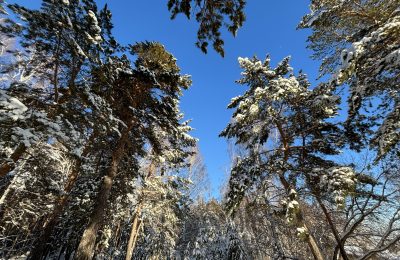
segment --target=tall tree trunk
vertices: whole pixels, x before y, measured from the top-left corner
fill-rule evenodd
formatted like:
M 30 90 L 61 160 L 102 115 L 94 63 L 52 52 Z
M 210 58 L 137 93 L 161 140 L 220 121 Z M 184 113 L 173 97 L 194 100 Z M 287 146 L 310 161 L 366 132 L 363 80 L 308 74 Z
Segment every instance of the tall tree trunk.
M 58 82 L 58 78 L 60 62 L 60 54 L 61 38 L 60 34 L 63 32 L 60 32 L 57 39 L 57 43 L 56 47 L 55 56 L 56 62 L 55 60 L 55 65 L 53 78 L 53 82 L 55 94 L 54 101 L 56 103 L 58 103 L 59 97 Z
M 133 123 L 130 123 L 123 131 L 117 143 L 115 148 L 112 153 L 111 164 L 108 169 L 107 174 L 102 181 L 100 189 L 97 196 L 96 203 L 91 215 L 89 223 L 84 232 L 82 236 L 78 247 L 75 255 L 75 259 L 82 260 L 91 260 L 93 256 L 94 252 L 97 233 L 102 223 L 107 205 L 107 202 L 110 195 L 114 179 L 118 172 L 118 167 L 125 153 L 125 148 L 126 144 L 129 139 L 129 133 L 132 129 Z
M 343 260 L 347 260 L 349 259 L 346 252 L 343 244 L 340 237 L 338 232 L 328 211 L 318 194 L 315 197 L 323 212 L 327 220 L 332 232 L 333 233 L 338 246 L 340 251 L 341 257 L 342 255 Z
M 144 205 L 145 195 L 143 187 L 140 194 L 139 201 L 138 206 L 137 206 L 133 221 L 129 240 L 127 248 L 126 259 L 127 260 L 131 260 L 136 244 L 137 239 L 139 235 L 140 225 L 141 227 L 142 221 L 141 223 L 139 219 L 141 212 L 141 211 Z M 144 181 L 154 176 L 156 172 L 156 165 L 154 161 L 152 160 L 149 166 L 148 172 L 144 179 Z
M 319 260 L 324 260 L 324 258 L 318 245 L 313 235 L 311 234 L 307 224 L 304 218 L 303 213 L 301 209 L 299 209 L 298 217 L 299 225 L 307 230 L 307 234 L 305 238 L 305 240 L 307 243 L 314 257 L 314 259 Z M 286 179 L 281 175 L 280 176 L 280 180 L 282 184 L 288 192 L 290 190 L 290 186 Z
M 317 243 L 313 235 L 309 233 L 307 237 L 307 243 L 314 257 L 314 259 L 319 260 L 324 260 L 323 256 Z M 307 227 L 305 224 L 304 226 L 307 228 Z
M 306 241 L 314 257 L 314 259 L 319 260 L 324 260 L 323 256 L 319 247 L 314 237 L 309 230 L 303 215 L 303 211 L 299 208 L 298 219 L 299 223 L 301 227 L 305 228 L 307 231 L 307 236 L 305 237 L 305 241 Z M 281 124 L 277 121 L 276 125 L 280 135 L 281 139 L 283 145 L 284 161 L 287 162 L 289 158 L 289 153 L 290 153 L 289 149 L 289 144 L 287 140 L 286 135 Z M 278 175 L 281 183 L 287 192 L 291 191 L 291 186 L 289 182 L 285 179 L 284 173 L 282 173 Z
M 27 148 L 24 144 L 20 143 L 18 146 L 11 156 L 10 155 L 10 160 L 11 158 L 12 162 L 4 162 L 0 167 L 0 177 L 3 177 L 15 168 L 15 164 L 22 156 L 25 152 Z
M 141 226 L 141 221 L 139 220 L 141 212 L 143 202 L 141 201 L 134 215 L 133 221 L 132 223 L 132 227 L 129 240 L 127 247 L 126 260 L 131 260 L 136 244 L 137 239 L 139 234 L 140 224 Z

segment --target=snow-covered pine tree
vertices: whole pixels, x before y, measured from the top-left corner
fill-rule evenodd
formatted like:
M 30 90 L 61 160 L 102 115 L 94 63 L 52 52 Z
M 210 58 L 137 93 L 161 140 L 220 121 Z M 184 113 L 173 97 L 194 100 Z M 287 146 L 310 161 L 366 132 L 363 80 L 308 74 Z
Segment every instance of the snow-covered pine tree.
M 91 66 L 99 63 L 100 43 L 103 39 L 97 19 L 91 8 L 95 7 L 93 1 L 85 1 L 85 4 L 81 4 L 77 1 L 65 2 L 44 1 L 40 10 L 30 10 L 16 4 L 7 6 L 22 20 L 21 24 L 9 19 L 1 26 L 1 31 L 17 38 L 23 49 L 14 51 L 15 55 L 20 57 L 3 69 L 2 73 L 10 73 L 15 70 L 22 71 L 19 80 L 2 90 L 4 94 L 13 98 L 13 90 L 17 89 L 21 95 L 24 90 L 26 98 L 30 101 L 24 112 L 24 118 L 18 121 L 19 128 L 15 129 L 11 127 L 11 131 L 7 136 L 14 136 L 13 143 L 7 144 L 10 148 L 17 147 L 12 155 L 14 163 L 20 158 L 27 147 L 39 141 L 46 141 L 50 138 L 54 138 L 68 146 L 71 152 L 77 154 L 81 151 L 84 140 L 83 136 L 88 127 L 84 125 L 87 115 L 84 111 L 87 107 L 81 94 L 81 90 L 77 85 L 82 82 Z M 2 163 L 0 173 L 4 177 L 14 166 L 7 163 Z M 4 96 L 5 106 L 9 106 L 10 99 Z M 94 38 L 98 40 L 97 44 L 93 43 Z
M 49 216 L 37 241 L 35 248 L 31 253 L 34 257 L 39 257 L 44 249 L 59 216 L 63 212 L 69 193 L 73 187 L 77 178 L 83 158 L 87 155 L 95 137 L 100 133 L 108 131 L 120 122 L 109 114 L 108 104 L 92 88 L 92 72 L 120 48 L 111 35 L 111 14 L 106 7 L 97 14 L 97 8 L 94 1 L 64 1 L 60 2 L 44 1 L 40 10 L 30 10 L 18 5 L 8 5 L 22 20 L 22 24 L 18 24 L 11 20 L 1 26 L 2 31 L 18 39 L 24 49 L 14 54 L 23 58 L 11 63 L 2 73 L 10 73 L 13 69 L 22 71 L 19 81 L 13 82 L 1 92 L 2 119 L 6 124 L 0 129 L 6 136 L 2 140 L 2 150 L 17 147 L 11 155 L 9 160 L 2 164 L 1 173 L 7 174 L 15 165 L 26 149 L 38 142 L 61 142 L 68 150 L 71 156 L 75 158 L 75 166 L 65 184 L 65 190 L 60 196 L 54 211 Z
M 89 168 L 97 164 L 93 161 L 82 162 L 82 159 L 105 161 L 106 166 L 112 156 L 108 147 L 118 140 L 125 129 L 126 115 L 133 114 L 139 119 L 137 125 L 143 125 L 147 128 L 131 134 L 130 139 L 137 146 L 129 147 L 124 155 L 131 156 L 144 156 L 143 146 L 148 142 L 162 152 L 160 156 L 165 156 L 174 165 L 182 164 L 190 153 L 183 147 L 194 145 L 194 140 L 186 133 L 191 130 L 187 123 L 181 123 L 181 116 L 178 109 L 177 99 L 180 94 L 180 87 L 173 84 L 182 84 L 186 88 L 188 81 L 187 77 L 178 75 L 175 60 L 155 47 L 153 57 L 158 56 L 153 60 L 144 44 L 133 46 L 134 52 L 140 53 L 136 70 L 131 69 L 129 60 L 124 56 L 120 58 L 112 55 L 119 47 L 111 35 L 111 15 L 106 6 L 98 15 L 93 1 L 80 2 L 76 1 L 65 1 L 58 3 L 51 1 L 44 1 L 42 8 L 36 11 L 27 9 L 17 5 L 9 6 L 12 10 L 23 17 L 26 22 L 26 27 L 20 27 L 10 20 L 2 29 L 22 37 L 22 46 L 29 50 L 33 49 L 36 63 L 22 62 L 12 64 L 9 69 L 23 67 L 36 72 L 31 74 L 34 81 L 41 81 L 48 86 L 43 98 L 48 121 L 60 118 L 76 129 L 74 136 L 81 136 L 86 145 L 71 149 L 71 139 L 60 139 L 77 158 L 75 166 L 66 183 L 64 192 L 60 197 L 54 210 L 49 216 L 32 252 L 30 257 L 35 258 L 45 257 L 49 252 L 43 251 L 51 240 L 50 236 L 65 208 L 70 193 L 74 187 L 82 166 Z M 144 88 L 145 95 L 154 97 L 151 109 L 144 105 L 150 98 L 120 101 L 127 97 L 122 86 L 133 86 L 139 82 Z M 6 96 L 8 92 L 4 94 L 4 104 L 11 119 L 19 116 L 19 107 L 15 108 L 9 104 L 18 105 L 25 111 L 25 106 L 18 100 L 14 102 L 13 97 Z M 57 137 L 54 133 L 47 135 L 45 131 L 43 137 L 35 138 L 35 142 Z M 45 13 L 52 13 L 49 26 L 43 23 L 47 22 Z M 63 248 L 71 253 L 70 245 L 60 245 L 62 254 Z M 162 142 L 156 138 L 155 132 L 164 134 Z M 88 173 L 94 173 L 94 180 L 101 172 L 87 170 Z M 78 182 L 88 189 L 92 181 L 86 183 Z M 44 69 L 41 61 L 50 61 Z M 161 91 L 150 91 L 154 86 Z M 43 133 L 37 128 L 31 128 L 38 133 Z M 21 123 L 14 120 L 11 126 Z M 169 147 L 168 153 L 164 154 L 165 147 Z M 165 59 L 159 63 L 153 61 L 158 59 Z M 133 92 L 139 88 L 135 87 L 128 91 Z M 70 23 L 82 25 L 75 27 Z M 157 46 L 154 44 L 147 44 L 147 46 Z M 174 120 L 166 121 L 168 117 Z M 136 169 L 133 164 L 130 169 Z M 26 30 L 27 34 L 20 34 Z M 168 94 L 163 96 L 163 91 Z M 156 131 L 153 127 L 159 127 Z M 153 109 L 153 113 L 148 112 Z
M 200 192 L 205 189 L 204 185 L 206 180 L 204 164 L 201 158 L 197 147 L 188 149 L 185 153 L 190 152 L 190 157 L 185 154 L 179 155 L 181 151 L 175 156 L 170 156 L 177 153 L 173 149 L 168 151 L 168 145 L 163 151 L 163 155 L 158 155 L 154 154 L 150 156 L 152 158 L 147 173 L 141 177 L 143 183 L 140 189 L 138 189 L 138 205 L 136 205 L 131 232 L 132 245 L 127 250 L 126 260 L 131 258 L 134 251 L 134 259 L 149 257 L 154 258 L 175 257 L 177 250 L 176 245 L 181 233 L 182 225 L 188 213 L 188 207 L 191 198 L 195 199 L 199 199 L 201 195 Z M 157 138 L 163 143 L 167 136 L 161 129 L 157 133 Z M 174 157 L 178 158 L 182 156 L 188 160 L 182 161 L 177 164 Z M 134 243 L 139 243 L 136 247 Z
M 227 209 L 232 212 L 249 189 L 261 185 L 266 177 L 273 177 L 279 182 L 287 195 L 286 200 L 282 201 L 287 222 L 297 228 L 298 236 L 308 243 L 309 247 L 315 258 L 324 259 L 323 255 L 306 223 L 301 204 L 301 196 L 311 195 L 320 198 L 324 196 L 331 196 L 338 204 L 342 204 L 346 194 L 354 190 L 357 182 L 356 175 L 352 168 L 327 159 L 327 156 L 337 155 L 344 143 L 342 131 L 331 118 L 337 115 L 338 106 L 340 98 L 334 95 L 331 86 L 323 84 L 318 86 L 311 90 L 305 74 L 294 75 L 289 64 L 289 58 L 285 58 L 276 68 L 271 68 L 269 56 L 262 62 L 255 57 L 251 59 L 245 58 L 239 58 L 240 65 L 243 70 L 242 77 L 237 83 L 250 86 L 244 95 L 234 98 L 227 108 L 236 108 L 231 121 L 221 135 L 235 140 L 237 144 L 243 145 L 248 151 L 247 157 L 238 159 L 232 170 L 227 197 Z M 331 228 L 336 240 L 341 244 L 336 229 L 332 222 Z M 342 256 L 346 257 L 343 247 L 341 247 Z M 318 200 L 320 206 L 324 207 L 322 201 Z M 330 216 L 326 214 L 328 221 Z
M 126 61 L 125 66 L 117 68 L 116 74 L 108 74 L 112 79 L 107 95 L 109 99 L 113 101 L 112 106 L 113 113 L 122 123 L 121 127 L 115 129 L 119 132 L 110 138 L 111 156 L 110 161 L 107 167 L 106 174 L 102 181 L 88 225 L 84 232 L 76 254 L 76 259 L 89 259 L 93 256 L 96 237 L 104 216 L 113 181 L 118 174 L 118 168 L 121 162 L 128 156 L 143 155 L 146 143 L 150 145 L 155 152 L 161 156 L 167 156 L 169 161 L 175 164 L 183 163 L 190 152 L 185 148 L 195 145 L 195 140 L 186 133 L 191 130 L 187 122 L 181 123 L 182 116 L 178 107 L 179 98 L 183 89 L 189 88 L 190 82 L 188 76 L 180 74 L 180 69 L 176 64 L 176 60 L 160 43 L 145 42 L 131 46 L 131 54 L 136 56 L 135 67 L 131 68 L 127 58 L 121 57 Z M 161 134 L 164 138 L 160 140 L 157 134 Z
M 142 238 L 142 242 L 139 255 L 144 253 L 156 257 L 173 255 L 175 243 L 178 235 L 178 227 L 186 206 L 189 199 L 187 191 L 190 180 L 184 177 L 178 176 L 178 172 L 187 166 L 187 158 L 193 155 L 192 149 L 196 142 L 187 134 L 191 129 L 186 122 L 181 125 L 181 132 L 182 136 L 177 138 L 169 138 L 169 133 L 161 128 L 156 128 L 152 136 L 151 144 L 157 144 L 156 147 L 151 146 L 149 169 L 146 173 L 142 175 L 142 185 L 138 192 L 138 205 L 136 205 L 131 232 L 130 242 L 128 245 L 126 259 L 131 259 L 138 238 Z M 146 237 L 140 237 L 141 232 L 138 228 L 142 222 Z
M 299 26 L 303 28 L 309 28 L 313 31 L 309 39 L 309 47 L 314 53 L 314 58 L 322 60 L 321 71 L 322 75 L 332 74 L 334 84 L 345 84 L 349 86 L 349 96 L 348 101 L 349 107 L 347 125 L 348 135 L 353 143 L 361 141 L 363 136 L 372 133 L 369 145 L 376 149 L 378 160 L 391 150 L 398 150 L 400 138 L 399 137 L 400 99 L 399 95 L 400 77 L 400 2 L 396 0 L 380 1 L 376 0 L 360 1 L 354 0 L 336 1 L 314 0 L 310 7 L 311 13 L 305 16 Z
M 34 243 L 37 238 L 37 234 L 35 231 L 41 228 L 47 220 L 47 216 L 51 214 L 59 197 L 63 192 L 64 188 L 64 184 L 70 173 L 73 167 L 73 162 L 63 146 L 59 144 L 52 144 L 40 143 L 29 149 L 30 156 L 20 164 L 13 170 L 14 176 L 8 184 L 0 199 L 1 217 L 0 233 L 1 241 L 0 247 L 1 249 L 0 257 L 5 259 L 16 258 L 26 258 Z

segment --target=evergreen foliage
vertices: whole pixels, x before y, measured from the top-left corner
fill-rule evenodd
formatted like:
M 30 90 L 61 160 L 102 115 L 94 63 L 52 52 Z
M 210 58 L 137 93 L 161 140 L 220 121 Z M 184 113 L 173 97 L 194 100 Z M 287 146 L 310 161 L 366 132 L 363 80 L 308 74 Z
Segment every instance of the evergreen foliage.
M 0 259 L 313 259 L 395 259 L 400 253 L 399 99 L 400 39 L 399 0 L 314 0 L 298 27 L 311 29 L 309 47 L 317 60 L 322 60 L 320 74 L 328 79 L 313 87 L 303 72 L 294 73 L 289 56 L 273 67 L 268 55 L 263 61 L 255 57 L 238 59 L 242 72 L 237 83 L 245 87 L 244 93 L 232 99 L 228 108 L 233 110 L 232 119 L 220 135 L 233 142 L 231 172 L 220 202 L 210 198 L 206 168 L 190 126 L 179 107 L 181 96 L 191 87 L 191 77 L 181 72 L 176 59 L 161 43 L 145 41 L 122 46 L 113 35 L 112 15 L 107 5 L 99 9 L 95 0 L 43 0 L 39 9 L 33 10 L 17 4 L 8 4 L 0 0 Z M 189 18 L 194 15 L 199 25 L 197 46 L 205 53 L 210 42 L 219 54 L 224 55 L 221 31 L 225 26 L 234 36 L 244 21 L 245 0 L 168 0 L 168 7 L 173 19 L 181 12 Z M 346 105 L 342 97 L 348 97 L 348 110 L 343 109 Z

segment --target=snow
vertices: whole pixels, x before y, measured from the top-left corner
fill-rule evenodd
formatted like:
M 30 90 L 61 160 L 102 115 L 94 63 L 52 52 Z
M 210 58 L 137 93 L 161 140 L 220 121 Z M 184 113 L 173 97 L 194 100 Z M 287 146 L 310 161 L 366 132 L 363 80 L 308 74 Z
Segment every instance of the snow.
M 77 155 L 75 156 L 81 157 L 81 156 L 83 152 L 83 147 L 79 147 L 75 148 L 72 152 L 72 154 Z
M 395 16 L 388 21 L 377 29 L 368 35 L 364 37 L 359 41 L 352 43 L 350 47 L 346 49 L 342 50 L 341 57 L 341 65 L 338 70 L 338 71 L 334 77 L 337 80 L 338 84 L 341 84 L 349 78 L 354 72 L 357 61 L 361 58 L 369 54 L 369 49 L 375 46 L 379 46 L 386 39 L 395 35 L 399 35 L 400 21 L 400 16 Z M 388 54 L 384 54 L 385 48 L 382 48 L 378 56 L 381 55 L 382 59 L 376 59 L 377 66 L 374 66 L 381 72 L 383 68 L 387 69 L 399 67 L 400 61 L 399 55 L 400 49 L 398 45 L 395 49 Z M 382 63 L 379 65 L 377 64 Z
M 317 11 L 313 11 L 307 18 L 308 18 L 306 22 L 302 24 L 304 27 L 309 28 L 307 27 L 312 27 L 316 21 L 318 21 L 322 16 L 324 14 L 328 11 L 326 10 L 321 10 L 321 9 Z
M 4 90 L 0 90 L 0 121 L 5 120 L 7 120 L 7 118 L 11 118 L 14 121 L 21 120 L 25 119 L 24 113 L 29 109 L 19 100 L 6 94 Z
M 259 108 L 258 104 L 252 104 L 249 109 L 249 112 L 250 116 L 256 116 L 259 112 Z
M 385 62 L 388 63 L 392 64 L 394 66 L 400 66 L 400 48 L 398 49 L 393 51 L 387 55 L 384 59 Z
M 300 239 L 304 239 L 307 238 L 308 234 L 309 236 L 309 233 L 306 227 L 300 227 L 296 229 L 297 233 L 297 235 Z
M 80 45 L 74 40 L 76 39 L 70 38 L 70 42 L 74 45 L 78 54 L 84 58 L 88 58 L 87 57 L 85 53 L 82 49 Z
M 95 13 L 91 10 L 88 11 L 88 15 L 97 25 L 98 23 L 97 18 Z
M 49 127 L 53 131 L 57 132 L 61 131 L 61 126 L 58 124 L 50 120 L 44 112 L 36 111 L 31 114 L 36 117 L 36 120 L 44 125 Z
M 32 133 L 32 129 L 23 129 L 19 127 L 14 127 L 13 130 L 13 134 L 14 132 L 15 136 L 12 136 L 14 140 L 18 142 L 22 142 L 26 147 L 29 147 L 34 143 L 38 141 L 39 141 L 39 137 Z
M 294 200 L 289 202 L 287 207 L 289 208 L 287 209 L 295 209 L 299 208 L 299 203 L 296 201 Z
M 241 122 L 245 119 L 245 116 L 242 114 L 238 113 L 234 118 L 235 118 L 236 122 L 240 123 Z
M 292 76 L 288 78 L 285 78 L 281 76 L 277 78 L 269 81 L 269 85 L 270 91 L 269 89 L 270 98 L 275 101 L 282 100 L 285 98 L 295 95 L 303 95 L 306 93 L 303 88 L 301 88 L 299 83 L 296 77 Z
M 257 100 L 259 100 L 265 95 L 266 91 L 263 89 L 259 87 L 257 87 L 254 91 L 254 95 Z
M 254 125 L 252 130 L 254 134 L 258 135 L 259 134 L 260 134 L 262 130 L 262 126 L 258 124 Z
M 345 166 L 335 166 L 327 169 L 317 168 L 313 170 L 312 176 L 319 176 L 319 188 L 327 194 L 333 197 L 338 207 L 343 207 L 345 202 L 346 195 L 350 192 L 354 190 L 357 183 L 356 179 L 356 175 L 353 168 Z
M 98 23 L 97 17 L 95 13 L 91 10 L 88 11 L 88 16 L 91 22 L 91 31 L 93 31 L 94 35 L 90 35 L 89 33 L 86 33 L 86 35 L 90 41 L 94 44 L 98 44 L 101 43 L 102 39 L 101 35 L 100 35 L 102 30 L 101 29 Z

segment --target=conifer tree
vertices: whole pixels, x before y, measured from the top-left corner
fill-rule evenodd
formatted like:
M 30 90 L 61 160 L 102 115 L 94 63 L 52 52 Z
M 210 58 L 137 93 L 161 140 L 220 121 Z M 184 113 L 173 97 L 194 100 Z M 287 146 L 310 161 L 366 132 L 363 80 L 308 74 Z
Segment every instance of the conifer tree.
M 232 212 L 250 188 L 260 186 L 266 177 L 270 176 L 279 181 L 287 196 L 282 202 L 287 222 L 296 227 L 300 238 L 307 242 L 311 251 L 316 259 L 322 259 L 323 255 L 306 222 L 300 200 L 301 192 L 307 191 L 317 198 L 329 195 L 340 205 L 344 202 L 346 194 L 353 191 L 357 182 L 356 174 L 352 168 L 327 159 L 327 155 L 337 155 L 344 144 L 341 129 L 333 122 L 327 120 L 337 115 L 339 97 L 334 95 L 329 85 L 321 85 L 311 90 L 305 74 L 294 75 L 289 64 L 289 58 L 285 58 L 276 68 L 271 68 L 269 56 L 262 62 L 255 57 L 251 59 L 245 58 L 239 58 L 240 65 L 243 70 L 241 79 L 237 83 L 250 86 L 244 95 L 233 98 L 228 108 L 236 108 L 231 122 L 221 134 L 221 136 L 234 139 L 236 143 L 244 146 L 248 152 L 246 158 L 238 158 L 236 163 L 232 169 L 227 197 L 227 209 Z M 340 243 L 336 228 L 332 223 L 331 228 L 339 244 Z M 342 257 L 347 258 L 342 245 L 341 246 Z M 320 206 L 324 207 L 322 201 L 318 200 Z
M 137 155 L 143 154 L 144 144 L 147 143 L 151 145 L 156 154 L 175 164 L 183 163 L 186 156 L 191 154 L 184 149 L 193 145 L 195 140 L 186 133 L 192 129 L 185 123 L 180 123 L 181 117 L 178 107 L 179 97 L 184 89 L 189 87 L 190 81 L 187 76 L 181 75 L 175 59 L 171 54 L 167 52 L 161 44 L 147 42 L 131 45 L 131 54 L 136 55 L 135 68 L 131 68 L 128 62 L 125 62 L 125 67 L 117 67 L 117 74 L 109 74 L 113 79 L 108 98 L 112 99 L 113 111 L 122 123 L 122 127 L 116 130 L 120 133 L 111 139 L 113 149 L 111 153 L 111 161 L 101 185 L 89 223 L 82 236 L 76 255 L 77 259 L 90 259 L 93 255 L 97 232 L 101 226 L 114 179 L 118 173 L 118 167 L 128 154 Z M 138 143 L 133 137 L 143 141 Z
M 243 247 L 242 242 L 233 222 L 232 221 L 223 209 L 222 205 L 214 200 L 207 202 L 201 201 L 191 207 L 185 217 L 182 228 L 182 232 L 179 239 L 177 247 L 177 258 L 202 259 L 208 259 L 212 258 L 217 259 L 245 259 L 248 254 Z
M 20 38 L 21 44 L 25 49 L 22 55 L 29 55 L 29 59 L 24 58 L 18 62 L 12 64 L 2 73 L 8 73 L 12 70 L 21 68 L 31 78 L 29 82 L 22 84 L 18 82 L 13 83 L 2 92 L 2 105 L 7 113 L 10 128 L 2 128 L 18 147 L 11 156 L 12 162 L 2 164 L 1 173 L 5 174 L 10 171 L 15 163 L 28 148 L 36 143 L 50 139 L 56 140 L 64 144 L 76 161 L 74 169 L 66 182 L 64 192 L 59 199 L 53 213 L 49 215 L 43 230 L 31 255 L 36 258 L 41 256 L 59 216 L 63 212 L 69 193 L 73 187 L 80 170 L 82 156 L 87 155 L 89 147 L 93 144 L 93 140 L 98 134 L 114 127 L 118 121 L 109 116 L 107 105 L 90 85 L 91 73 L 105 60 L 119 48 L 111 34 L 111 14 L 106 6 L 98 15 L 95 1 L 64 1 L 60 3 L 52 1 L 44 1 L 40 10 L 30 10 L 18 5 L 9 5 L 10 9 L 23 19 L 24 23 L 20 25 L 9 19 L 1 29 L 7 33 Z M 47 88 L 36 88 L 30 85 L 36 82 L 42 82 Z M 14 147 L 13 143 L 5 143 L 8 147 Z M 96 120 L 101 127 L 99 131 L 97 127 Z M 20 105 L 16 108 L 14 104 Z
M 82 149 L 85 133 L 81 131 L 89 128 L 82 124 L 88 115 L 85 110 L 89 104 L 85 101 L 86 97 L 81 94 L 84 87 L 82 80 L 87 77 L 87 73 L 91 66 L 99 63 L 101 44 L 103 37 L 97 19 L 93 11 L 96 7 L 93 1 L 87 1 L 83 4 L 76 1 L 57 3 L 53 1 L 44 1 L 40 10 L 30 10 L 16 4 L 8 6 L 12 11 L 25 22 L 21 24 L 9 19 L 1 27 L 1 31 L 19 39 L 24 51 L 14 53 L 22 57 L 9 65 L 1 73 L 9 73 L 14 70 L 23 69 L 23 76 L 24 82 L 15 82 L 3 91 L 7 95 L 12 95 L 15 88 L 22 94 L 21 90 L 25 88 L 25 95 L 22 99 L 28 98 L 30 103 L 25 112 L 25 118 L 17 123 L 27 125 L 20 130 L 12 128 L 10 135 L 16 132 L 14 142 L 8 145 L 12 147 L 17 147 L 11 157 L 15 163 L 29 146 L 38 141 L 45 141 L 49 138 L 56 138 L 65 144 L 69 144 L 70 151 L 78 155 Z M 3 162 L 0 172 L 2 176 L 8 173 L 13 166 Z M 45 84 L 45 88 L 34 87 L 33 83 Z M 46 122 L 37 124 L 42 121 Z
M 381 158 L 392 150 L 398 150 L 399 138 L 399 119 L 400 115 L 399 100 L 400 72 L 400 32 L 399 27 L 400 17 L 399 0 L 379 1 L 374 0 L 364 1 L 349 0 L 343 1 L 332 1 L 314 0 L 310 7 L 311 13 L 305 16 L 300 24 L 300 28 L 311 28 L 313 33 L 309 38 L 309 47 L 314 53 L 313 58 L 322 60 L 321 69 L 321 74 L 332 74 L 333 84 L 341 85 L 345 84 L 349 85 L 349 95 L 348 102 L 349 106 L 348 117 L 346 126 L 351 142 L 356 143 L 362 141 L 364 137 L 368 137 L 367 143 L 377 151 L 377 159 Z M 357 144 L 352 146 L 357 148 Z

